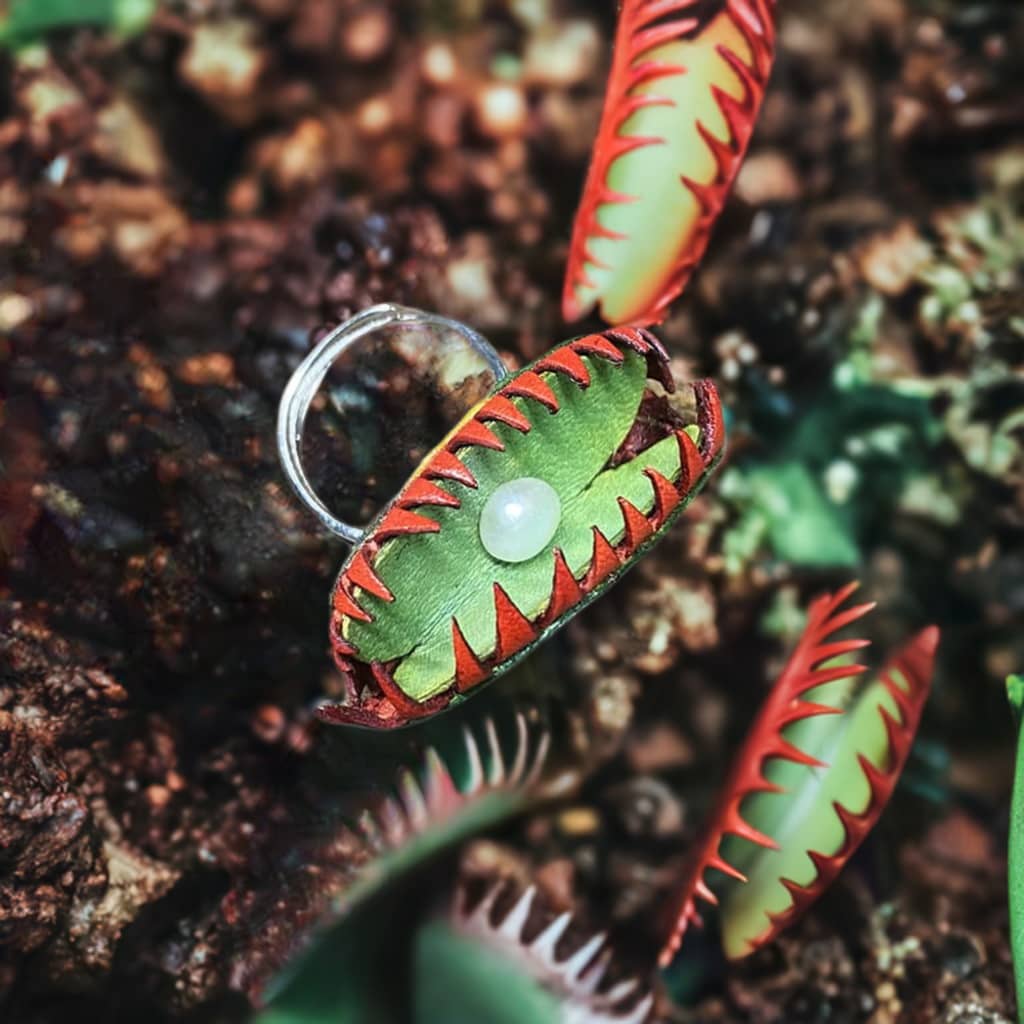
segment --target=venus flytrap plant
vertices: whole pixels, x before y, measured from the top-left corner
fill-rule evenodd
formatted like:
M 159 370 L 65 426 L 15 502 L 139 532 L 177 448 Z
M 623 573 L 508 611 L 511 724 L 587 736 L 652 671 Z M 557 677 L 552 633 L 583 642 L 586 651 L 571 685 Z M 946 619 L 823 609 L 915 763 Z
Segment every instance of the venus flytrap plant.
M 403 727 L 457 704 L 513 666 L 619 578 L 661 537 L 716 467 L 725 445 L 722 409 L 710 381 L 693 384 L 694 411 L 685 417 L 665 397 L 674 390 L 666 351 L 644 325 L 660 321 L 701 258 L 750 139 L 773 59 L 775 0 L 623 0 L 602 123 L 573 233 L 563 299 L 565 318 L 575 320 L 597 304 L 606 321 L 625 326 L 568 340 L 500 384 L 447 434 L 370 526 L 341 569 L 331 600 L 330 641 L 347 689 L 344 700 L 319 707 L 321 720 L 377 728 Z M 405 774 L 395 794 L 363 817 L 354 835 L 372 855 L 365 875 L 338 899 L 314 940 L 314 967 L 328 994 L 316 1008 L 302 961 L 259 1024 L 311 1024 L 329 1013 L 338 1024 L 381 1020 L 361 970 L 400 969 L 409 995 L 400 1018 L 417 1021 L 535 1020 L 540 1024 L 641 1024 L 654 1000 L 631 983 L 604 988 L 600 937 L 567 951 L 562 944 L 571 913 L 537 928 L 534 886 L 507 908 L 496 884 L 473 906 L 460 888 L 449 912 L 401 925 L 399 946 L 381 916 L 364 914 L 439 852 L 555 793 L 541 778 L 548 741 L 532 746 L 521 716 L 510 768 L 492 723 L 485 724 L 486 756 L 472 734 L 467 738 L 468 776 L 461 781 L 437 752 L 429 753 L 422 776 Z M 725 952 L 732 959 L 750 954 L 796 920 L 833 880 L 878 819 L 906 762 L 928 690 L 938 634 L 934 626 L 916 635 L 876 677 L 847 659 L 867 641 L 835 639 L 835 633 L 865 616 L 870 604 L 843 608 L 853 585 L 813 602 L 804 634 L 757 718 L 733 766 L 718 809 L 681 883 L 659 962 L 669 965 L 702 903 L 718 905 Z M 834 453 L 828 438 L 849 435 L 831 402 L 817 422 L 802 417 L 790 463 L 805 473 L 806 451 Z M 776 491 L 787 503 L 778 517 L 792 535 L 793 478 Z M 852 540 L 824 555 L 828 564 L 856 562 Z M 802 558 L 819 564 L 823 555 L 813 537 Z M 808 476 L 804 504 L 818 493 Z M 452 895 L 452 880 L 441 878 L 442 895 Z
M 554 772 L 548 763 L 549 733 L 529 726 L 523 714 L 514 715 L 514 738 L 502 737 L 494 718 L 485 718 L 478 729 L 464 729 L 461 759 L 428 747 L 419 771 L 400 771 L 393 793 L 355 817 L 351 835 L 372 854 L 362 875 L 338 898 L 299 944 L 294 944 L 278 977 L 267 986 L 262 979 L 249 986 L 250 998 L 264 1006 L 255 1024 L 380 1024 L 400 1017 L 421 1024 L 478 1024 L 482 1019 L 496 1024 L 641 1024 L 648 1017 L 654 997 L 637 979 L 606 984 L 612 956 L 602 934 L 583 937 L 572 913 L 549 914 L 531 885 L 512 902 L 503 898 L 503 882 L 490 883 L 481 900 L 470 901 L 466 883 L 442 884 L 443 908 L 404 931 L 399 917 L 404 883 L 422 887 L 425 869 L 439 852 L 542 801 L 569 794 L 579 776 L 571 770 Z M 393 995 L 407 989 L 408 1002 L 398 1010 Z M 380 975 L 380 964 L 389 964 L 386 978 Z M 538 914 L 546 923 L 536 929 Z
M 394 940 L 386 923 L 387 895 L 414 881 L 436 858 L 470 836 L 523 812 L 528 806 L 572 790 L 577 774 L 548 770 L 550 736 L 546 728 L 530 726 L 522 713 L 514 714 L 510 736 L 490 717 L 462 732 L 462 750 L 444 754 L 436 747 L 427 747 L 418 770 L 401 769 L 390 794 L 367 801 L 333 840 L 340 849 L 363 851 L 363 857 L 348 856 L 365 864 L 351 884 L 325 902 L 313 923 L 303 926 L 286 947 L 273 968 L 257 977 L 239 979 L 253 1002 L 266 1008 L 256 1017 L 259 1024 L 315 1024 L 327 1015 L 337 1024 L 380 1020 L 371 978 L 361 976 Z
M 835 633 L 863 617 L 874 605 L 842 607 L 856 583 L 812 603 L 803 637 L 761 709 L 734 763 L 716 812 L 680 890 L 679 907 L 661 956 L 663 966 L 671 962 L 689 925 L 702 923 L 697 903 L 719 904 L 723 942 L 727 956 L 736 959 L 756 950 L 797 919 L 832 882 L 883 812 L 908 756 L 929 688 L 938 632 L 933 626 L 916 635 L 878 676 L 864 681 L 865 666 L 839 661 L 868 644 L 863 639 L 835 640 Z
M 559 776 L 554 781 L 543 775 L 550 748 L 550 735 L 545 728 L 532 733 L 522 712 L 514 715 L 515 737 L 508 750 L 503 745 L 493 718 L 483 720 L 483 741 L 469 728 L 463 729 L 464 756 L 462 765 L 457 769 L 451 759 L 446 760 L 435 747 L 427 747 L 420 771 L 404 770 L 398 774 L 394 795 L 386 798 L 377 808 L 362 812 L 356 825 L 376 857 L 354 888 L 345 894 L 345 908 L 368 897 L 397 872 L 406 870 L 443 848 L 523 811 L 531 802 L 553 796 L 572 776 Z

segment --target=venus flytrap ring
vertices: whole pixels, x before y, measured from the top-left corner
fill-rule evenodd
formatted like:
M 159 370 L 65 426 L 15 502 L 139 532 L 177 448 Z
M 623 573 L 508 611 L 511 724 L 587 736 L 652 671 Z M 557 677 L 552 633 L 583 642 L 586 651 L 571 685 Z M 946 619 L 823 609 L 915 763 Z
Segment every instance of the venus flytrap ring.
M 345 700 L 317 708 L 322 720 L 374 728 L 396 728 L 448 708 L 514 665 L 626 572 L 664 533 L 703 484 L 723 453 L 724 426 L 716 391 L 708 380 L 692 383 L 692 404 L 671 403 L 675 386 L 661 342 L 644 328 L 615 328 L 563 342 L 520 371 L 498 379 L 490 395 L 468 411 L 413 472 L 405 484 L 365 530 L 335 519 L 316 497 L 301 470 L 298 453 L 305 413 L 331 362 L 361 336 L 395 323 L 454 325 L 491 363 L 500 366 L 496 353 L 464 325 L 401 307 L 377 307 L 348 321 L 324 339 L 297 370 L 282 399 L 278 436 L 285 470 L 298 494 L 328 528 L 353 545 L 332 592 L 329 631 L 332 652 L 347 686 Z

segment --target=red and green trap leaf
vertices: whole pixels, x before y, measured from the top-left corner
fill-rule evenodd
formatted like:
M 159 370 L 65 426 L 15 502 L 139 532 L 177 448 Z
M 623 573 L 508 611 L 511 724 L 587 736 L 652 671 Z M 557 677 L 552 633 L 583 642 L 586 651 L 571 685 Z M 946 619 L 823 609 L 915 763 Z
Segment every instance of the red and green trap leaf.
M 714 387 L 704 380 L 693 385 L 695 423 L 687 423 L 654 388 L 674 390 L 665 350 L 650 332 L 626 327 L 568 341 L 511 377 L 456 425 L 382 512 L 341 570 L 332 597 L 331 638 L 336 660 L 349 685 L 348 700 L 318 709 L 324 721 L 390 729 L 441 711 L 513 665 L 616 580 L 660 538 L 701 487 L 721 456 L 724 440 L 722 413 Z M 499 485 L 531 476 L 547 483 L 559 497 L 562 517 L 552 539 L 538 555 L 516 564 L 498 560 L 480 540 L 481 509 Z
M 574 225 L 563 295 L 563 314 L 568 321 L 577 320 L 598 302 L 606 322 L 647 324 L 660 322 L 701 258 L 749 142 L 771 68 L 774 50 L 774 0 L 724 0 L 713 6 L 699 0 L 624 0 L 621 7 L 603 114 L 582 199 Z
M 876 678 L 863 682 L 864 665 L 831 663 L 868 645 L 865 640 L 834 640 L 835 633 L 863 617 L 874 605 L 842 606 L 855 588 L 854 584 L 812 603 L 805 633 L 753 725 L 737 757 L 712 824 L 698 850 L 681 891 L 679 909 L 660 959 L 666 964 L 673 958 L 689 925 L 702 923 L 697 902 L 719 904 L 724 949 L 730 957 L 741 957 L 762 946 L 791 923 L 829 886 L 884 810 L 908 755 L 929 689 L 938 632 L 933 626 L 915 636 Z

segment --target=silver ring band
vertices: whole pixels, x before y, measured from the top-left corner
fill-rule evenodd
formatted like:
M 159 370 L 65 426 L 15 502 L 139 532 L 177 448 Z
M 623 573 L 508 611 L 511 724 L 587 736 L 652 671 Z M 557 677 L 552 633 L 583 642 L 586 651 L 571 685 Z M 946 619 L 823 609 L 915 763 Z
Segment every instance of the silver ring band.
M 333 329 L 312 349 L 295 370 L 282 393 L 277 419 L 277 445 L 283 470 L 296 494 L 325 527 L 351 545 L 358 545 L 364 538 L 364 529 L 336 518 L 326 507 L 312 488 L 301 463 L 300 448 L 305 422 L 310 406 L 330 367 L 352 345 L 369 334 L 396 324 L 432 326 L 460 333 L 484 361 L 499 382 L 508 374 L 498 353 L 483 336 L 461 322 L 412 308 L 393 304 L 380 304 L 366 309 Z

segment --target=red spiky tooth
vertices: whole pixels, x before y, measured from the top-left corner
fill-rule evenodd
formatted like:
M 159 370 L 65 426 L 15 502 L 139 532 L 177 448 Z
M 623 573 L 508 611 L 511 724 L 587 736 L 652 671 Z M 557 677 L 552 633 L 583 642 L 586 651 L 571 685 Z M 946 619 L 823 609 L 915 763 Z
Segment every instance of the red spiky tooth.
M 343 585 L 340 581 L 335 587 L 333 595 L 333 608 L 340 615 L 366 623 L 374 622 L 373 616 L 362 608 L 345 590 Z
M 786 878 L 780 878 L 779 881 L 794 899 L 798 897 L 805 891 L 802 886 L 790 879 Z M 769 920 L 774 924 L 782 917 L 785 912 L 780 913 L 772 913 L 768 914 Z
M 344 658 L 358 654 L 356 646 L 344 639 L 339 634 L 334 633 L 331 638 L 332 652 L 339 658 Z
M 488 673 L 466 640 L 454 616 L 452 622 L 452 639 L 455 664 L 455 684 L 459 692 L 464 692 L 479 684 L 488 677 Z
M 718 898 L 702 879 L 697 884 L 695 892 L 712 905 L 717 905 L 719 901 Z M 691 903 L 691 909 L 696 920 L 701 920 L 694 907 Z
M 727 129 L 730 139 L 734 141 L 737 150 L 745 147 L 750 135 L 751 111 L 755 82 L 748 67 L 729 50 L 721 46 L 719 51 L 725 61 L 731 65 L 745 90 L 745 95 L 737 99 L 718 87 L 712 88 L 712 94 L 727 125 Z M 726 166 L 722 176 L 723 184 L 726 189 L 730 186 L 740 163 L 733 154 L 730 166 Z
M 579 584 L 573 575 L 566 561 L 561 549 L 556 548 L 554 552 L 554 569 L 551 598 L 542 620 L 547 625 L 559 618 L 567 611 L 581 600 L 584 596 Z
M 579 354 L 600 357 L 610 361 L 616 365 L 622 364 L 624 360 L 623 354 L 616 345 L 600 334 L 591 334 L 578 339 L 571 343 L 571 348 Z
M 470 488 L 477 489 L 477 482 L 474 476 L 460 459 L 456 455 L 444 450 L 439 450 L 430 460 L 423 472 L 423 476 L 436 479 L 445 479 L 460 483 Z
M 504 395 L 529 398 L 545 406 L 552 413 L 556 413 L 560 407 L 556 396 L 550 387 L 534 371 L 525 371 L 508 384 L 504 385 L 501 390 Z
M 697 485 L 706 468 L 705 463 L 694 441 L 685 430 L 676 430 L 675 434 L 679 448 L 681 467 L 679 489 L 681 494 L 686 495 Z
M 624 540 L 625 548 L 628 553 L 634 552 L 644 540 L 650 537 L 653 532 L 653 527 L 644 514 L 624 497 L 619 497 L 618 502 L 625 526 Z
M 563 346 L 534 364 L 536 371 L 560 373 L 567 375 L 572 381 L 582 388 L 589 386 L 590 380 L 590 374 L 582 359 L 568 346 Z
M 600 223 L 595 226 L 594 237 L 616 240 L 624 240 L 628 238 L 628 234 L 613 230 Z M 594 263 L 593 257 L 588 249 L 588 262 Z
M 878 602 L 871 601 L 856 605 L 846 610 L 835 615 L 832 620 L 835 624 L 833 629 L 837 631 L 858 620 L 874 609 Z
M 460 448 L 472 446 L 478 446 L 503 452 L 505 446 L 493 432 L 477 419 L 473 418 L 467 421 L 451 439 L 448 443 L 448 450 L 453 453 Z
M 461 500 L 442 488 L 432 483 L 422 475 L 413 479 L 399 495 L 398 502 L 403 508 L 410 509 L 424 505 L 457 508 L 461 507 Z
M 605 336 L 616 340 L 644 357 L 646 361 L 648 375 L 661 384 L 668 394 L 675 393 L 676 383 L 670 369 L 668 353 L 658 338 L 646 328 L 629 327 L 611 328 L 604 332 Z
M 904 726 L 906 720 L 901 709 L 897 709 L 898 713 L 894 716 L 885 707 L 879 707 L 879 712 L 885 724 L 890 749 L 898 749 Z M 909 705 L 906 709 L 907 717 L 912 713 L 913 709 Z
M 843 655 L 850 654 L 870 646 L 870 641 L 866 639 L 851 639 L 834 642 L 820 644 L 818 649 L 822 660 L 826 661 Z
M 664 345 L 654 332 L 647 327 L 637 327 L 636 331 L 640 338 L 648 345 L 650 350 L 656 355 L 659 361 L 666 364 L 671 360 L 668 352 Z
M 440 531 L 440 523 L 394 504 L 388 511 L 373 532 L 373 538 L 378 542 L 397 536 L 405 536 L 426 533 L 436 533 Z
M 877 767 L 863 754 L 858 754 L 858 763 L 867 780 L 873 795 L 877 795 L 886 783 L 888 771 Z M 890 737 L 890 749 L 894 747 L 893 736 L 887 724 L 887 732 Z M 883 708 L 882 715 L 886 714 Z
M 861 815 L 857 814 L 835 800 L 832 805 L 845 833 L 845 841 L 849 843 L 850 837 L 856 833 Z M 815 859 L 816 866 L 820 872 L 827 869 L 828 862 L 832 859 L 827 855 L 814 850 Z M 871 797 L 872 803 L 876 798 L 876 791 L 869 778 L 869 786 L 871 790 Z M 857 760 L 862 761 L 863 754 Z
M 618 340 L 638 353 L 644 356 L 650 352 L 651 347 L 644 333 L 634 327 L 622 327 L 612 328 L 604 332 L 605 336 Z
M 706 221 L 712 220 L 717 216 L 718 210 L 723 201 L 723 194 L 721 188 L 715 183 L 705 184 L 683 174 L 680 180 L 684 187 L 690 192 L 700 208 L 702 218 Z
M 637 33 L 634 37 L 637 50 L 644 51 L 655 48 L 665 43 L 671 42 L 690 32 L 700 24 L 699 20 L 695 18 L 687 18 L 661 24 L 654 25 Z
M 665 144 L 665 139 L 661 136 L 617 136 L 609 145 L 609 154 L 612 160 L 616 160 L 643 147 Z
M 820 876 L 829 870 L 832 865 L 832 858 L 815 851 L 809 851 L 808 856 L 814 866 L 816 873 Z M 805 892 L 810 891 L 810 887 L 804 887 Z
M 588 592 L 620 567 L 619 557 L 614 548 L 598 527 L 594 525 L 592 529 L 593 535 L 593 551 L 590 565 L 581 583 L 584 592 Z
M 675 104 L 666 96 L 655 96 L 648 94 L 641 93 L 630 97 L 623 105 L 623 121 L 628 121 L 638 111 L 644 110 L 650 106 L 671 106 Z M 594 232 L 597 237 L 604 238 L 607 228 L 602 225 Z M 640 145 L 646 145 L 648 140 L 643 138 Z
M 365 550 L 359 548 L 354 555 L 345 572 L 351 583 L 374 596 L 386 602 L 393 602 L 395 597 L 379 577 L 369 562 Z
M 502 661 L 521 650 L 535 639 L 537 634 L 533 625 L 511 600 L 500 585 L 496 581 L 493 585 L 496 619 L 496 641 L 497 661 Z
M 788 741 L 779 736 L 766 755 L 775 758 L 783 758 L 797 764 L 816 769 L 828 767 L 827 763 L 801 750 Z
M 495 421 L 503 423 L 525 434 L 531 430 L 531 422 L 509 399 L 501 395 L 495 395 L 483 407 L 477 415 L 478 419 L 482 421 Z
M 651 481 L 655 497 L 655 516 L 656 524 L 659 528 L 682 499 L 676 486 L 653 467 L 649 467 L 643 471 Z
M 716 388 L 710 380 L 702 380 L 694 383 L 693 388 L 697 399 L 698 423 L 700 430 L 700 451 L 706 462 L 710 462 L 719 452 L 724 444 L 725 432 L 722 408 Z
M 816 670 L 808 673 L 801 682 L 796 695 L 801 696 L 818 687 L 831 682 L 861 674 L 867 671 L 867 666 L 860 664 L 843 664 Z
M 729 832 L 743 839 L 767 849 L 776 850 L 780 848 L 778 843 L 771 837 L 750 825 L 737 813 L 728 828 Z
M 708 147 L 716 164 L 716 180 L 720 183 L 724 183 L 728 176 L 730 167 L 735 157 L 735 153 L 732 140 L 736 137 L 730 132 L 727 140 L 721 140 L 699 120 L 696 124 L 697 132 Z
M 385 664 L 374 660 L 370 665 L 374 679 L 385 699 L 400 713 L 408 717 L 421 717 L 424 713 L 424 705 L 405 694 L 395 682 L 391 664 Z
M 777 713 L 775 724 L 780 731 L 797 722 L 814 717 L 844 714 L 843 709 L 829 705 L 801 700 L 792 700 L 788 706 Z
M 743 882 L 747 882 L 747 877 L 723 858 L 720 853 L 712 856 L 708 862 L 708 867 L 719 871 L 728 876 Z
M 826 633 L 824 626 L 826 622 L 830 623 L 832 613 L 846 601 L 859 587 L 859 581 L 854 579 L 832 594 L 824 594 L 815 599 L 808 612 L 808 619 L 818 623 L 817 633 L 823 636 L 834 631 L 830 625 Z
M 773 33 L 773 25 L 765 3 L 774 4 L 775 0 L 754 0 L 754 5 L 744 0 L 733 0 L 731 9 L 738 27 L 743 31 L 745 38 L 751 35 L 770 37 Z M 756 48 L 751 46 L 752 50 Z
M 540 402 L 549 413 L 558 413 L 558 398 L 545 381 L 531 370 L 527 370 L 517 376 L 513 381 L 502 388 L 502 393 L 520 398 L 530 398 Z

